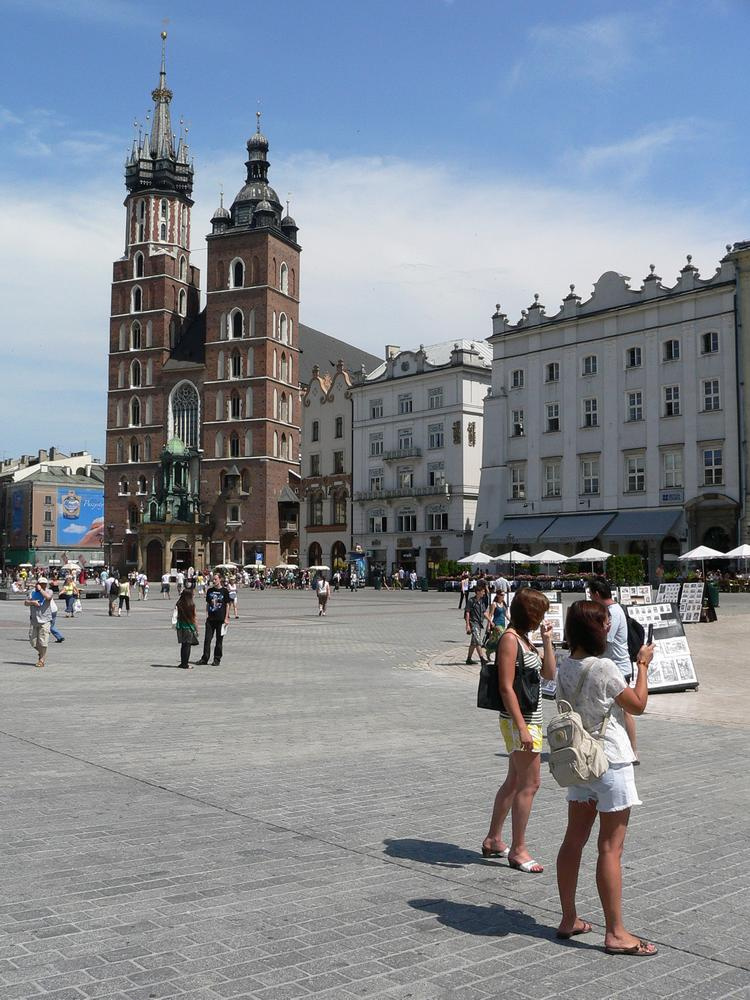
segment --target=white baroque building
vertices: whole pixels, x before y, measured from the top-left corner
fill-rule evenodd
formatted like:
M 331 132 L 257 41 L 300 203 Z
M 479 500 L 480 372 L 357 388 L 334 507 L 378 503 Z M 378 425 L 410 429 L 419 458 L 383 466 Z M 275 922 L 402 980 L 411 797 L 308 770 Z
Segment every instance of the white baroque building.
M 440 562 L 464 557 L 473 529 L 479 485 L 482 449 L 483 400 L 491 381 L 491 352 L 487 344 L 462 341 L 436 344 L 413 351 L 387 346 L 385 362 L 365 377 L 353 381 L 353 543 L 369 555 L 371 563 L 390 573 L 396 568 L 415 569 L 420 576 L 434 577 Z
M 702 543 L 725 551 L 748 538 L 745 444 L 750 430 L 748 409 L 741 405 L 741 387 L 750 374 L 750 351 L 744 329 L 750 322 L 750 243 L 731 244 L 713 275 L 703 280 L 689 256 L 674 285 L 664 285 L 652 266 L 640 288 L 631 288 L 630 279 L 611 271 L 602 274 L 585 302 L 571 288 L 557 313 L 548 317 L 538 295 L 516 325 L 498 307 L 492 321 L 492 389 L 485 402 L 485 424 L 496 432 L 485 436 L 479 505 L 472 548 L 498 553 L 514 548 L 533 553 L 550 547 L 569 555 L 592 544 L 614 554 L 637 553 L 646 558 L 651 576 L 657 564 Z

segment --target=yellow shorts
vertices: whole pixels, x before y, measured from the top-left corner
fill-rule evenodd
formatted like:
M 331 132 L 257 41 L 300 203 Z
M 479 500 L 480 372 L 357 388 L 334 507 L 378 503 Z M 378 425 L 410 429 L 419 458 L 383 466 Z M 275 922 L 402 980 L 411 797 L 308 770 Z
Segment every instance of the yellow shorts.
M 503 736 L 506 748 L 509 753 L 523 750 L 520 739 L 520 734 L 518 728 L 514 722 L 510 719 L 500 716 L 499 720 L 500 730 Z M 527 727 L 532 738 L 532 752 L 541 753 L 543 741 L 543 731 L 542 726 L 535 724 L 529 724 Z

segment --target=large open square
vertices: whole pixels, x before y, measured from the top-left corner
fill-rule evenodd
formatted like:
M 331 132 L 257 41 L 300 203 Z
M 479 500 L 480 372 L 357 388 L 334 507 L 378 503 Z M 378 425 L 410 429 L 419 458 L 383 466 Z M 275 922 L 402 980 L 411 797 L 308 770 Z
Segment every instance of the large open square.
M 60 623 L 67 642 L 51 646 L 47 668 L 37 671 L 27 639 L 27 610 L 19 602 L 0 603 L 3 880 L 0 889 L 0 996 L 5 1000 L 30 997 L 227 998 L 324 998 L 645 997 L 750 997 L 749 786 L 747 772 L 748 697 L 741 686 L 747 598 L 722 598 L 719 623 L 687 628 L 702 686 L 697 693 L 655 696 L 638 725 L 643 764 L 637 776 L 643 806 L 634 811 L 624 857 L 627 924 L 661 947 L 654 959 L 613 958 L 601 952 L 601 913 L 593 881 L 594 848 L 587 848 L 581 880 L 581 912 L 595 924 L 595 934 L 572 943 L 553 939 L 559 915 L 553 865 L 565 822 L 564 795 L 544 770 L 529 829 L 530 846 L 547 871 L 534 878 L 482 859 L 479 851 L 494 793 L 507 767 L 494 716 L 475 708 L 475 668 L 464 667 L 464 634 L 454 595 L 365 591 L 333 594 L 326 619 L 318 619 L 310 592 L 241 592 L 241 618 L 230 624 L 222 666 L 181 671 L 168 600 L 134 601 L 130 618 L 108 619 L 104 601 L 86 601 L 82 617 Z

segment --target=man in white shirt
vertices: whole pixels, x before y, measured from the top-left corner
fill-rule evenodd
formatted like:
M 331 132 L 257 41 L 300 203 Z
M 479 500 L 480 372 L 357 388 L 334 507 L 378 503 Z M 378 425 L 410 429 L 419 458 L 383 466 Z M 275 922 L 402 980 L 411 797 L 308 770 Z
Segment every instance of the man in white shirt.
M 501 593 L 507 596 L 511 589 L 510 582 L 503 575 L 499 575 L 494 582 L 494 589 L 496 593 Z
M 625 611 L 612 597 L 610 585 L 603 578 L 595 578 L 588 581 L 591 600 L 607 608 L 610 618 L 610 623 L 604 655 L 613 661 L 623 675 L 627 684 L 631 683 L 633 668 L 628 649 L 628 631 Z M 634 717 L 626 711 L 624 715 L 625 728 L 631 744 L 635 758 L 634 764 L 640 764 L 637 751 Z
M 163 599 L 165 596 L 168 600 L 170 593 L 170 587 L 171 579 L 170 574 L 171 573 L 167 572 L 162 575 L 161 580 L 161 592 Z

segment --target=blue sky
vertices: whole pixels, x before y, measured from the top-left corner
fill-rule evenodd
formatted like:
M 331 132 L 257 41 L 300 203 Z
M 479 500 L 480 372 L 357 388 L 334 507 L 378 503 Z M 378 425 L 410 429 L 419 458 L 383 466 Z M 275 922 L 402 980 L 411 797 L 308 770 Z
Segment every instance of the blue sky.
M 259 100 L 271 146 L 271 180 L 283 199 L 289 191 L 303 246 L 301 320 L 380 354 L 386 341 L 404 346 L 490 334 L 489 317 L 497 301 L 514 319 L 536 292 L 553 312 L 572 281 L 584 298 L 601 271 L 620 270 L 638 284 L 652 262 L 668 284 L 691 252 L 704 275 L 711 274 L 726 242 L 750 237 L 746 107 L 750 5 L 742 0 L 612 4 L 539 0 L 533 5 L 486 0 L 380 0 L 376 3 L 296 0 L 266 8 L 240 2 L 151 4 L 113 0 L 3 0 L 3 90 L 0 105 L 0 248 L 5 413 L 20 417 L 4 424 L 0 449 L 4 457 L 50 445 L 103 453 L 109 289 L 112 260 L 123 251 L 122 165 L 135 117 L 143 122 L 158 71 L 162 17 L 169 18 L 168 73 L 175 122 L 184 114 L 196 167 L 193 251 L 199 265 L 206 259 L 203 238 L 222 182 L 230 200 L 243 182 L 244 147 Z M 34 397 L 49 401 L 46 411 L 28 405 Z

